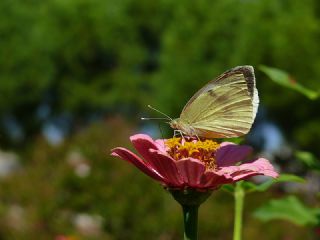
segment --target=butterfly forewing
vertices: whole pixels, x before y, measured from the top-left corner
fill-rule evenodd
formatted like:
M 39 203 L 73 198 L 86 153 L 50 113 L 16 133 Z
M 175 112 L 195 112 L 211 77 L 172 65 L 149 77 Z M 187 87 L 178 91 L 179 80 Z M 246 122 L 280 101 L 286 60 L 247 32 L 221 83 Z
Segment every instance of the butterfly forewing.
M 248 132 L 254 120 L 259 102 L 256 88 L 253 70 L 252 66 L 245 66 L 232 69 L 223 74 L 216 79 L 210 82 L 197 92 L 189 101 L 184 108 L 180 116 L 181 121 L 189 126 L 196 135 L 209 138 L 234 137 L 240 136 Z

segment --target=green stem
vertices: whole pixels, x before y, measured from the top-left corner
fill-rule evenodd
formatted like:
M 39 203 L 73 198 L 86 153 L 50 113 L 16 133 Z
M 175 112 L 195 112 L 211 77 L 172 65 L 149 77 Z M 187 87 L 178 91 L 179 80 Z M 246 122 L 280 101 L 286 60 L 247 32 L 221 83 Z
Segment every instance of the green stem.
M 242 236 L 242 220 L 244 201 L 245 193 L 241 182 L 237 182 L 236 185 L 234 194 L 235 202 L 235 210 L 234 227 L 233 240 L 241 240 Z
M 184 240 L 197 240 L 198 238 L 197 234 L 198 222 L 198 211 L 199 205 L 182 205 L 183 210 L 184 222 Z
M 182 190 L 168 189 L 169 191 L 177 202 L 181 205 L 183 210 L 184 224 L 184 240 L 197 240 L 198 216 L 198 210 L 200 205 L 211 195 L 212 191 L 208 190 L 209 191 L 199 191 L 196 189 L 188 189 Z

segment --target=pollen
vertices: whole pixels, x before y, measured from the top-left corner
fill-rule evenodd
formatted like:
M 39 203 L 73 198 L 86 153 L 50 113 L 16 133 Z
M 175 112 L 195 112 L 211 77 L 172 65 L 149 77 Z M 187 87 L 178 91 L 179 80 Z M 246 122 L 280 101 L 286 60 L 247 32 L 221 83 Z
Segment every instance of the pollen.
M 182 138 L 178 138 L 174 137 L 174 138 L 167 139 L 165 143 L 167 147 L 167 151 L 169 155 L 177 161 L 182 159 L 191 157 L 197 159 L 201 161 L 206 165 L 206 169 L 216 169 L 217 166 L 215 157 L 217 148 L 219 148 L 220 144 L 212 140 L 207 139 L 203 140 L 199 140 L 194 138 L 188 138 L 186 137 Z

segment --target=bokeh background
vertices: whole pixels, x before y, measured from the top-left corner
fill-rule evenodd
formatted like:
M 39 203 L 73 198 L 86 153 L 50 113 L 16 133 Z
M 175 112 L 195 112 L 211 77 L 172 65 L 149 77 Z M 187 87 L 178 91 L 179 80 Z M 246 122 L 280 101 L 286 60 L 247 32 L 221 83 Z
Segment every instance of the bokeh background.
M 286 70 L 298 83 L 316 91 L 320 90 L 320 2 L 315 0 L 216 0 L 181 1 L 163 0 L 154 1 L 110 0 L 0 0 L 0 239 L 60 239 L 64 236 L 69 239 L 148 239 L 173 240 L 182 238 L 182 215 L 179 205 L 156 183 L 128 164 L 109 156 L 110 149 L 117 146 L 130 147 L 128 136 L 139 131 L 156 137 L 172 137 L 172 132 L 166 124 L 153 121 L 141 122 L 140 117 L 159 117 L 147 107 L 148 103 L 172 117 L 177 117 L 187 100 L 204 84 L 224 71 L 238 65 L 252 65 L 256 68 L 257 85 L 261 101 L 258 117 L 246 141 L 257 148 L 257 154 L 269 157 L 281 172 L 297 174 L 307 179 L 305 185 L 289 184 L 275 186 L 268 193 L 256 193 L 246 196 L 244 238 L 265 240 L 318 239 L 315 226 L 298 226 L 283 220 L 263 222 L 254 217 L 252 213 L 271 198 L 280 198 L 289 194 L 296 194 L 303 203 L 311 207 L 317 207 L 320 177 L 296 158 L 295 151 L 302 150 L 320 157 L 320 100 L 312 101 L 299 93 L 278 85 L 260 70 L 261 64 Z M 200 239 L 231 239 L 233 226 L 233 197 L 226 192 L 218 191 L 200 208 Z

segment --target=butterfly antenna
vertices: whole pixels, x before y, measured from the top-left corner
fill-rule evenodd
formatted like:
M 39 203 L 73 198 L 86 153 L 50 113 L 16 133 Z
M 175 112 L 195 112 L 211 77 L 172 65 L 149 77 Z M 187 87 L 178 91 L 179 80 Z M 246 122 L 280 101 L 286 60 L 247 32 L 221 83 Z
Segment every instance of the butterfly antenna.
M 165 116 L 167 118 L 141 118 L 141 120 L 155 120 L 153 119 L 160 120 L 170 120 L 172 121 L 173 119 L 164 113 L 159 110 L 154 108 L 150 105 L 148 105 L 149 108 Z
M 168 118 L 149 118 L 141 117 L 141 120 L 168 120 Z

